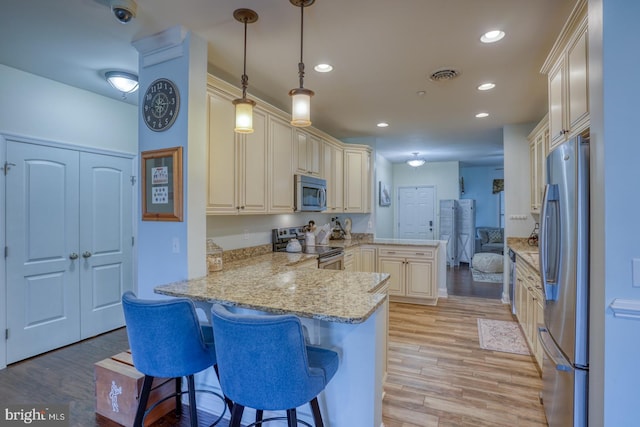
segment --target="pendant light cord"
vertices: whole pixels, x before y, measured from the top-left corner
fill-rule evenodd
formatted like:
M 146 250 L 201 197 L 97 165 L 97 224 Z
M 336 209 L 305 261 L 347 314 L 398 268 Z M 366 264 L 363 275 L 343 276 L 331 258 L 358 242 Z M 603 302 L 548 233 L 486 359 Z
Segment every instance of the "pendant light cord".
M 300 48 L 300 61 L 298 65 L 299 71 L 299 80 L 300 88 L 303 88 L 303 82 L 305 71 L 304 73 L 303 52 L 303 46 L 304 24 L 304 1 L 301 1 L 301 32 L 300 41 L 301 39 Z
M 243 74 L 241 78 L 242 90 L 242 98 L 246 100 L 246 92 L 248 84 L 248 77 L 246 74 L 246 66 L 247 44 L 247 22 L 248 18 L 246 17 L 243 19 L 244 23 L 244 43 Z

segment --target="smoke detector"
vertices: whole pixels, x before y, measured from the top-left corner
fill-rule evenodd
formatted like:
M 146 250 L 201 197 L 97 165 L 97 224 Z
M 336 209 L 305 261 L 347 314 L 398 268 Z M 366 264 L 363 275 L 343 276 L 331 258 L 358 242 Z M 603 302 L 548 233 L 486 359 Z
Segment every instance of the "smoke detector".
M 429 77 L 430 80 L 436 82 L 440 82 L 452 80 L 459 76 L 461 72 L 454 69 L 448 68 L 443 68 L 445 69 L 440 69 L 432 73 Z

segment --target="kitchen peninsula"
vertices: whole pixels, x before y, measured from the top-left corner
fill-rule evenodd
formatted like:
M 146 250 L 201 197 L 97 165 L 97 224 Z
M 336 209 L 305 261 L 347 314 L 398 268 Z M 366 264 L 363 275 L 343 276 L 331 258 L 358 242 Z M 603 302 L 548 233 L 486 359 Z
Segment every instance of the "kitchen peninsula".
M 211 304 L 220 302 L 238 312 L 284 314 L 295 314 L 301 318 L 311 344 L 333 349 L 340 354 L 340 368 L 319 398 L 321 410 L 327 425 L 337 427 L 380 426 L 382 422 L 382 392 L 383 378 L 386 367 L 386 340 L 388 305 L 387 298 L 387 283 L 390 275 L 383 273 L 367 273 L 299 268 L 313 256 L 301 254 L 271 253 L 227 264 L 223 271 L 212 273 L 205 277 L 155 287 L 155 293 L 192 299 L 208 318 Z M 195 377 L 199 386 L 220 389 L 212 368 Z M 219 414 L 223 408 L 212 402 L 198 402 L 198 408 Z M 308 408 L 302 407 L 299 412 L 302 419 L 310 417 Z M 246 421 L 250 420 L 254 413 L 247 410 Z

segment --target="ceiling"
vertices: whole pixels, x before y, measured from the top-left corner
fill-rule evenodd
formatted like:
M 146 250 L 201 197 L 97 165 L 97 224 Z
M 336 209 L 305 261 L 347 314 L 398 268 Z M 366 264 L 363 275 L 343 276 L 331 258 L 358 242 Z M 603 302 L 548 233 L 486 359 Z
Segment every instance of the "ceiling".
M 313 125 L 341 140 L 367 143 L 392 162 L 402 162 L 417 152 L 428 161 L 459 161 L 469 165 L 502 165 L 502 129 L 504 125 L 539 121 L 546 112 L 547 86 L 540 69 L 576 0 L 317 0 L 304 13 L 304 39 L 305 87 L 315 91 L 311 112 Z M 108 8 L 109 0 L 2 0 L 0 19 L 0 63 L 125 102 L 138 104 L 138 92 L 125 99 L 104 81 L 104 72 L 111 69 L 138 73 L 138 54 L 130 42 L 179 24 L 208 41 L 209 72 L 240 87 L 243 53 L 243 25 L 233 18 L 234 9 L 251 8 L 259 14 L 258 22 L 248 25 L 247 74 L 249 78 L 248 96 L 258 97 L 286 111 L 290 111 L 289 90 L 298 86 L 297 65 L 300 53 L 300 9 L 285 0 L 138 0 L 137 17 L 128 24 L 119 23 Z M 432 72 L 446 67 L 458 70 L 460 77 L 437 83 L 428 79 Z M 478 40 L 485 31 L 501 28 L 507 36 L 498 43 L 484 44 Z M 333 64 L 334 72 L 323 74 L 313 71 L 313 65 L 322 62 Z M 497 88 L 483 93 L 475 88 L 486 81 L 494 82 Z M 491 114 L 481 120 L 474 117 L 481 111 Z M 375 127 L 380 120 L 390 123 L 388 128 Z

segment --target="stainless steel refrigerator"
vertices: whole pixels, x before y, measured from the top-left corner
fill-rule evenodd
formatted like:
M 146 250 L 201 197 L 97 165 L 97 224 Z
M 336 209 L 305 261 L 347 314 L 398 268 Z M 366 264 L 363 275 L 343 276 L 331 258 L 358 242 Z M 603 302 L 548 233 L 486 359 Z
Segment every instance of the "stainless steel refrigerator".
M 540 250 L 540 267 L 545 300 L 544 315 L 544 324 L 538 327 L 540 341 L 545 351 L 543 362 L 543 384 L 542 399 L 549 427 L 587 427 L 589 354 L 588 356 L 589 316 L 589 140 L 577 136 L 556 148 L 547 156 L 546 183 L 541 215 Z

